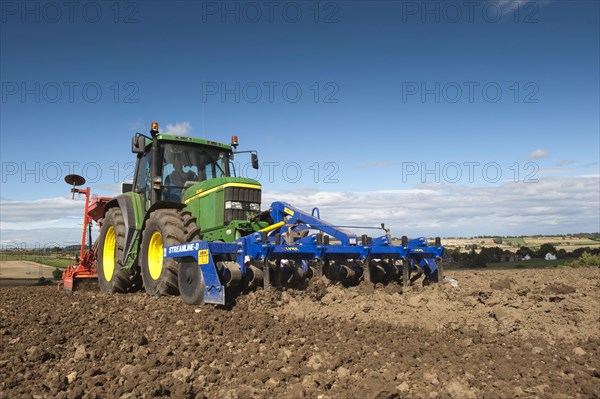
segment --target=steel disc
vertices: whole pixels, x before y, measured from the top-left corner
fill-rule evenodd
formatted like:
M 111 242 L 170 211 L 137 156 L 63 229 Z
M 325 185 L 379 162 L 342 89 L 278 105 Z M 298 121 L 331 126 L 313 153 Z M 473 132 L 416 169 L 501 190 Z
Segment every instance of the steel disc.
M 185 303 L 189 304 L 200 305 L 204 303 L 204 294 L 206 286 L 199 266 L 195 260 L 193 261 L 185 261 L 180 263 L 178 277 L 178 282 L 180 294 Z

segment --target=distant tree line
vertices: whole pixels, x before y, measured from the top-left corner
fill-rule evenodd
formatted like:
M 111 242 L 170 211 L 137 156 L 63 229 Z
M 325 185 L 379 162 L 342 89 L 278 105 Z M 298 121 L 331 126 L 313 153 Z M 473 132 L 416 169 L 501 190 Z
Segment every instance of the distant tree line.
M 519 257 L 524 257 L 528 255 L 532 258 L 544 258 L 547 253 L 550 253 L 556 255 L 557 259 L 576 259 L 582 256 L 583 253 L 590 253 L 591 255 L 595 255 L 600 254 L 600 248 L 594 248 L 586 247 L 578 248 L 568 253 L 565 249 L 558 249 L 552 244 L 547 243 L 541 245 L 539 249 L 535 251 L 528 247 L 522 246 L 516 253 Z
M 574 237 L 581 238 L 586 238 L 595 241 L 600 241 L 600 232 L 596 232 L 592 233 L 580 233 L 558 234 L 545 234 L 513 236 L 482 235 L 469 237 L 463 236 L 452 237 L 454 236 L 446 237 L 444 238 L 448 239 L 474 239 L 489 238 L 493 239 L 502 238 L 529 238 L 552 237 L 559 237 L 565 239 Z
M 446 249 L 445 256 L 451 258 L 453 262 L 458 263 L 464 267 L 469 268 L 475 268 L 486 267 L 488 263 L 497 263 L 502 262 L 503 256 L 509 256 L 513 254 L 511 251 L 505 250 L 499 247 L 483 247 L 477 252 L 477 245 L 471 245 L 468 252 L 461 252 L 459 248 L 451 249 Z M 581 247 L 569 252 L 563 249 L 557 250 L 555 246 L 551 244 L 542 244 L 539 249 L 535 250 L 525 246 L 520 247 L 516 252 L 517 259 L 522 259 L 526 257 L 544 259 L 546 254 L 550 253 L 556 255 L 557 259 L 578 259 L 585 253 L 592 255 L 600 255 L 600 248 Z

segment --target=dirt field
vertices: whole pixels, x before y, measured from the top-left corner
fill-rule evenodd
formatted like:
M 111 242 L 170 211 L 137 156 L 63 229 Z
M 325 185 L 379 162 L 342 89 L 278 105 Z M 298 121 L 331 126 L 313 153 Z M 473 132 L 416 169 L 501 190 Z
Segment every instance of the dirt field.
M 28 261 L 0 261 L 0 280 L 5 279 L 37 279 L 41 277 L 51 279 L 53 278 L 52 273 L 55 268 L 37 263 Z
M 179 298 L 151 297 L 144 294 L 110 295 L 87 291 L 68 294 L 53 287 L 0 288 L 0 398 L 129 398 L 170 396 L 176 398 L 404 398 L 600 398 L 600 268 L 567 270 L 451 272 L 459 286 L 412 286 L 404 292 L 396 286 L 370 288 L 363 286 L 348 289 L 312 282 L 307 291 L 260 291 L 239 297 L 228 310 L 208 305 L 200 308 L 184 305 Z

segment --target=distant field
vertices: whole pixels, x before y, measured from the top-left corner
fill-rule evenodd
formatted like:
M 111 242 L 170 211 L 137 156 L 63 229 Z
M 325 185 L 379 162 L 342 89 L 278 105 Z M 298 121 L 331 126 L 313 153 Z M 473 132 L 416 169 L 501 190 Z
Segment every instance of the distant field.
M 502 237 L 502 244 L 495 243 L 493 237 L 485 238 L 450 238 L 442 239 L 442 244 L 448 248 L 459 248 L 464 251 L 475 244 L 478 248 L 485 247 L 497 247 L 514 252 L 523 245 L 534 250 L 539 249 L 541 245 L 546 243 L 554 245 L 557 250 L 562 249 L 570 252 L 581 247 L 600 248 L 600 241 L 596 241 L 581 237 L 574 236 L 556 237 Z
M 16 255 L 2 254 L 0 257 L 0 261 L 25 261 L 38 263 L 49 266 L 56 267 L 60 269 L 63 269 L 70 265 L 75 260 L 67 258 L 61 258 L 49 256 L 32 255 L 20 254 Z
M 596 247 L 600 246 L 600 242 L 581 237 L 573 236 L 565 236 L 564 239 L 561 237 L 525 237 L 525 242 L 527 246 L 534 247 L 538 247 L 543 244 L 548 243 L 557 246 L 585 246 Z
M 55 267 L 27 261 L 0 261 L 0 279 L 29 279 L 36 280 L 42 277 L 49 279 L 53 278 L 52 272 L 55 270 Z
M 600 245 L 600 243 L 596 241 L 568 241 L 567 239 L 567 241 L 559 243 L 559 246 L 576 246 L 574 247 L 581 246 L 588 246 L 592 247 Z
M 574 244 L 572 245 L 560 245 L 555 247 L 558 249 L 563 249 L 567 251 L 568 252 L 584 247 L 595 248 L 599 248 L 600 244 Z
M 506 238 L 503 238 L 503 243 L 507 243 L 511 245 L 518 246 L 518 247 L 525 246 L 525 240 L 521 237 L 510 237 Z

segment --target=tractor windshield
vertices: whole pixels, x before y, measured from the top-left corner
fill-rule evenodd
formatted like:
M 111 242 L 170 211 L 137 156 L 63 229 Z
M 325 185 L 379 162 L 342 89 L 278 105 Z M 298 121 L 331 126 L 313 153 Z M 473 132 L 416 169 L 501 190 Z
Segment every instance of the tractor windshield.
M 229 176 L 229 153 L 225 150 L 209 146 L 202 145 L 171 143 L 164 143 L 162 146 L 163 151 L 162 155 L 163 199 L 173 201 L 181 201 L 184 188 L 194 183 L 210 179 Z

